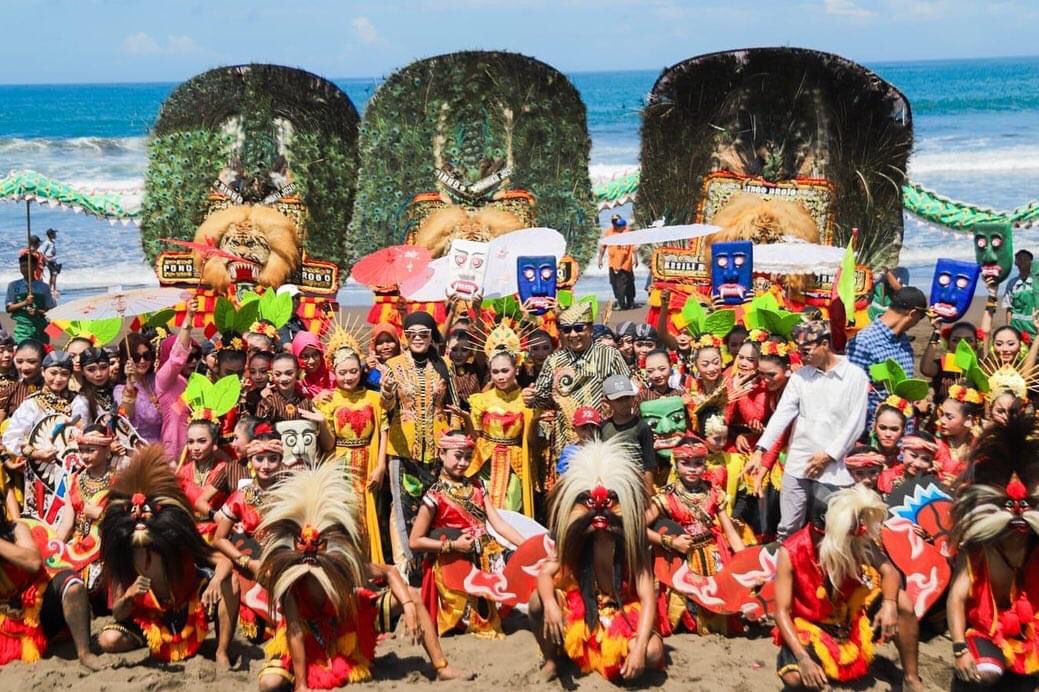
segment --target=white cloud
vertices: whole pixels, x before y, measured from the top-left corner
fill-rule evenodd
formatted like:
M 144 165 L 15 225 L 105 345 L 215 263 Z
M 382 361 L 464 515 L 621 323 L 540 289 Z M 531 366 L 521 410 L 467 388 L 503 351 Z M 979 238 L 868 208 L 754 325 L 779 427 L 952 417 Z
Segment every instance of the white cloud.
M 199 51 L 199 47 L 190 36 L 182 35 L 176 36 L 170 35 L 167 40 L 167 52 L 173 54 L 191 54 Z
M 168 35 L 165 42 L 161 42 L 145 32 L 138 32 L 125 38 L 122 45 L 124 52 L 133 55 L 185 55 L 203 52 L 200 46 L 188 35 Z
M 877 14 L 856 4 L 854 0 L 823 0 L 823 4 L 826 14 L 861 19 L 869 18 Z
M 144 32 L 139 32 L 126 37 L 123 42 L 123 49 L 125 53 L 140 55 L 153 55 L 161 52 L 159 44 L 148 34 Z
M 363 43 L 371 45 L 376 43 L 379 39 L 378 33 L 374 25 L 367 17 L 356 17 L 351 22 L 355 36 Z

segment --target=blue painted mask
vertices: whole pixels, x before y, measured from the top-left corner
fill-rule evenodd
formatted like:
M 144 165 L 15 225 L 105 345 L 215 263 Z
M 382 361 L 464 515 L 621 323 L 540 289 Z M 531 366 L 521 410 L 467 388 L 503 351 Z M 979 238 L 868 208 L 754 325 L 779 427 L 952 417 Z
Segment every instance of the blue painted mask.
M 557 261 L 555 257 L 551 256 L 521 256 L 517 258 L 517 271 L 518 293 L 521 305 L 530 299 L 530 313 L 537 315 L 543 315 L 548 310 L 548 300 L 556 298 L 557 290 Z
M 753 246 L 749 241 L 715 242 L 711 247 L 711 283 L 712 297 L 716 299 L 720 298 L 725 305 L 739 305 L 752 296 Z
M 943 322 L 954 322 L 960 320 L 967 311 L 971 303 L 980 274 L 980 265 L 970 262 L 941 258 L 937 261 L 930 293 L 930 303 L 932 309 Z

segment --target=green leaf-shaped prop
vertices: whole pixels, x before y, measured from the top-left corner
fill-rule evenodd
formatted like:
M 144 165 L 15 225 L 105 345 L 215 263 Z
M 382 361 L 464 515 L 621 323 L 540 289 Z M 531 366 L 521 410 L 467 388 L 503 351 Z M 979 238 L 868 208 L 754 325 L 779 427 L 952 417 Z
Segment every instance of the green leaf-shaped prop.
M 257 318 L 260 308 L 260 300 L 254 298 L 246 301 L 240 307 L 236 308 L 231 301 L 221 296 L 217 301 L 214 311 L 214 322 L 218 330 L 223 333 L 234 332 L 241 334 L 247 332 Z
M 176 314 L 174 309 L 170 308 L 167 308 L 151 314 L 146 319 L 142 320 L 144 326 L 153 328 L 162 327 L 166 327 Z
M 188 406 L 192 413 L 192 418 L 196 419 L 200 418 L 214 420 L 230 411 L 238 402 L 241 391 L 241 383 L 237 376 L 231 375 L 220 379 L 214 384 L 207 377 L 193 372 L 182 395 L 182 399 Z
M 989 391 L 989 386 L 988 379 L 983 370 L 979 366 L 976 352 L 970 346 L 965 340 L 961 340 L 958 345 L 954 355 L 954 362 L 963 372 L 965 377 L 976 390 L 985 393 Z
M 234 322 L 234 331 L 243 334 L 248 331 L 256 320 L 259 314 L 260 302 L 251 302 L 239 307 L 236 312 Z
M 707 334 L 723 337 L 730 331 L 735 324 L 736 319 L 735 312 L 731 310 L 719 310 L 708 314 L 694 297 L 690 297 L 686 301 L 680 314 L 685 323 L 685 327 L 694 338 Z
M 728 334 L 732 329 L 736 321 L 735 311 L 731 310 L 718 310 L 707 315 L 703 322 L 703 332 L 711 335 L 722 337 Z
M 214 323 L 218 330 L 222 332 L 234 330 L 236 311 L 234 306 L 231 301 L 224 297 L 217 298 L 214 310 Z
M 754 297 L 744 308 L 744 320 L 745 326 L 749 329 L 766 329 L 761 320 L 759 312 L 765 310 L 778 311 L 780 308 L 777 300 L 771 292 L 767 292 Z
M 280 329 L 292 316 L 292 296 L 286 293 L 279 294 L 274 289 L 267 290 L 261 295 L 249 290 L 241 296 L 239 310 L 256 301 L 258 308 L 257 318 L 271 323 L 276 329 Z
M 908 377 L 902 367 L 893 359 L 889 358 L 882 362 L 872 365 L 869 369 L 869 374 L 873 381 L 883 386 L 886 391 L 911 402 L 920 401 L 928 396 L 929 384 L 926 380 Z
M 70 321 L 64 331 L 72 338 L 84 338 L 92 340 L 96 346 L 100 347 L 114 340 L 122 327 L 122 318 L 112 318 L 96 320 L 76 320 Z
M 484 299 L 481 304 L 481 308 L 493 310 L 497 318 L 507 317 L 518 318 L 522 315 L 518 300 L 512 295 L 508 295 L 497 298 L 489 299 Z

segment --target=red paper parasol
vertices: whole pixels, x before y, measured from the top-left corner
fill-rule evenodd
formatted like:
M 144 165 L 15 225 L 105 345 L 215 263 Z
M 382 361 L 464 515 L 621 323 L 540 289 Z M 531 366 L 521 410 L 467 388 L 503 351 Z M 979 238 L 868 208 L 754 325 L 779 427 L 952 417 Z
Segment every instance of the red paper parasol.
M 362 258 L 353 265 L 351 276 L 356 282 L 369 287 L 378 287 L 399 286 L 403 294 L 422 286 L 432 274 L 429 268 L 431 257 L 429 251 L 422 247 L 411 245 L 399 245 L 381 249 Z

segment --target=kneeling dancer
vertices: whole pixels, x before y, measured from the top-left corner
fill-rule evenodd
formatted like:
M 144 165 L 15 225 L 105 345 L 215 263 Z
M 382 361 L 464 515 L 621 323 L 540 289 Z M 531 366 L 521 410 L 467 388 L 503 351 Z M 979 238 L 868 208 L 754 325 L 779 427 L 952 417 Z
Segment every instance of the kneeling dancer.
M 218 611 L 216 661 L 223 666 L 230 666 L 229 650 L 236 626 L 239 603 L 231 578 L 232 564 L 204 541 L 195 523 L 193 512 L 171 469 L 162 445 L 152 445 L 137 452 L 130 464 L 114 481 L 100 526 L 102 560 L 109 585 L 109 598 L 115 623 L 103 628 L 98 641 L 105 652 L 123 652 L 146 645 L 155 659 L 166 663 L 193 657 L 208 633 L 208 611 Z
M 647 497 L 641 469 L 634 465 L 621 441 L 587 442 L 572 456 L 568 470 L 560 478 L 550 497 L 550 532 L 556 541 L 556 555 L 547 559 L 537 578 L 537 592 L 530 598 L 529 611 L 544 659 L 543 675 L 554 677 L 559 658 L 565 654 L 585 673 L 596 671 L 611 681 L 637 679 L 647 667 L 660 668 L 664 661 L 664 647 L 660 636 L 654 631 L 656 591 L 650 570 L 646 522 Z

